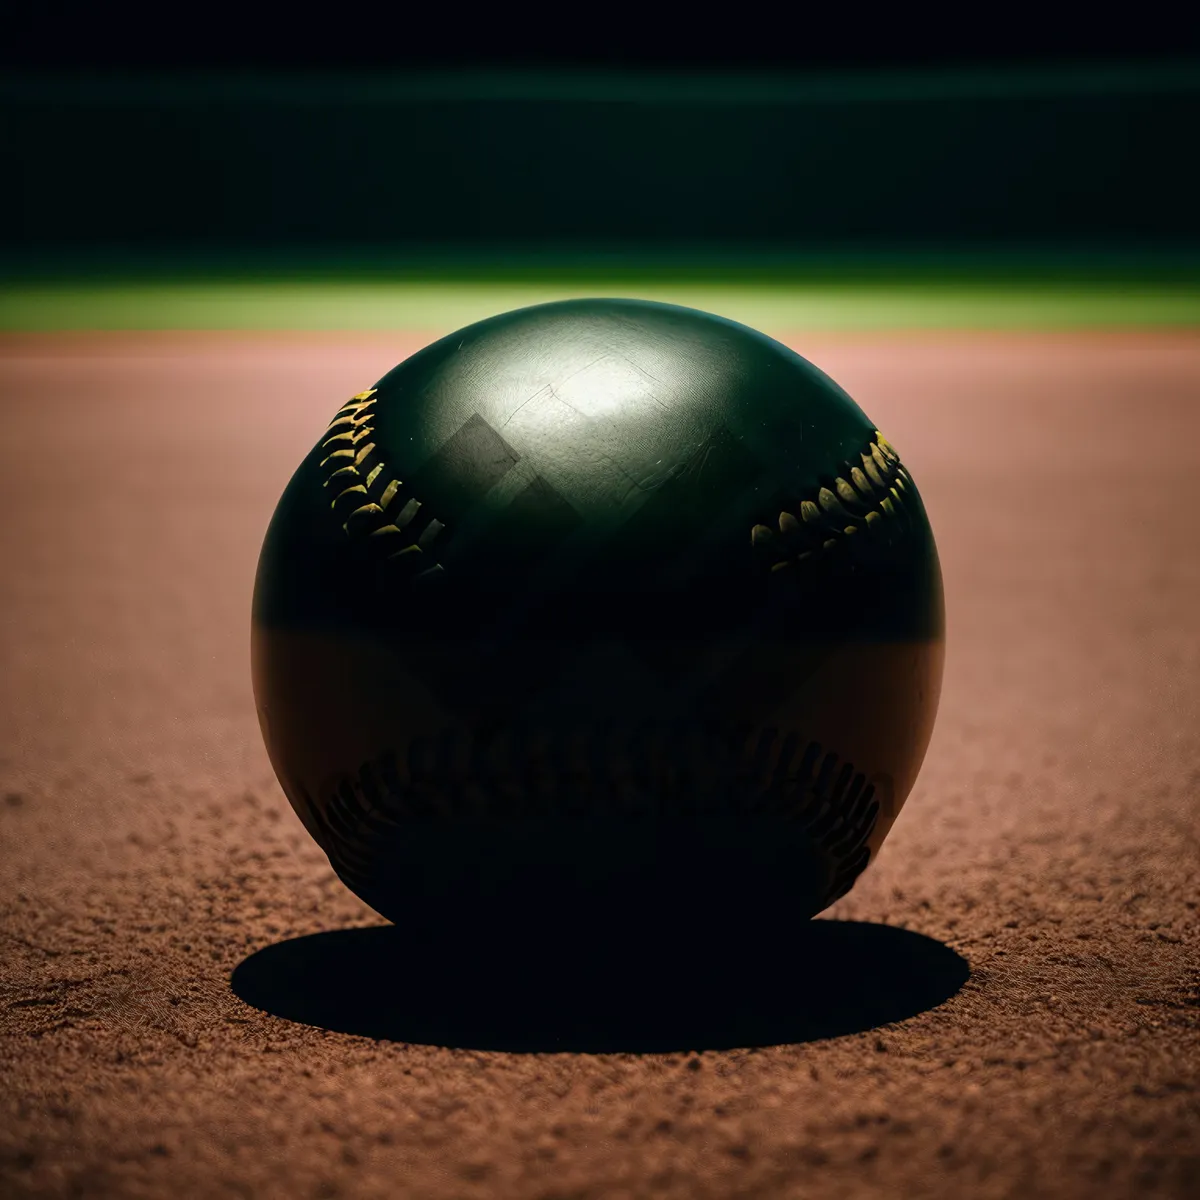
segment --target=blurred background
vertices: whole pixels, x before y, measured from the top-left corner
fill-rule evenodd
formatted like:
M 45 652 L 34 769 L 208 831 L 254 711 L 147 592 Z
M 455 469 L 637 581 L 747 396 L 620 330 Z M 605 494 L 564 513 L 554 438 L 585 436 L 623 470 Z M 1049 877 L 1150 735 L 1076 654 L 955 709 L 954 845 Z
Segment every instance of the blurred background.
M 1200 315 L 1200 177 L 1194 147 L 1200 120 L 1200 37 L 1161 22 L 1054 30 L 1049 24 L 927 29 L 862 21 L 801 32 L 758 13 L 720 27 L 650 35 L 646 22 L 613 13 L 586 28 L 543 22 L 540 35 L 508 26 L 502 15 L 425 15 L 409 30 L 380 28 L 361 13 L 310 25 L 207 11 L 176 37 L 166 27 L 48 6 L 16 16 L 3 49 L 0 101 L 7 183 L 0 191 L 0 328 L 441 328 L 525 301 L 604 290 L 681 300 L 774 328 L 986 327 L 1194 323 Z

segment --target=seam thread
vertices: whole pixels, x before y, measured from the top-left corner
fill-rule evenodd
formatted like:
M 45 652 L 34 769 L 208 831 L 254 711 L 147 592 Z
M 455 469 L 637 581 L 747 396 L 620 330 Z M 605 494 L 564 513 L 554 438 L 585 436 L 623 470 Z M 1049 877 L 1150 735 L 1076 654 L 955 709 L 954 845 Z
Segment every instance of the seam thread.
M 375 428 L 377 388 L 357 393 L 337 411 L 327 428 L 319 447 L 327 453 L 318 465 L 325 473 L 323 485 L 330 499 L 330 507 L 348 537 L 367 552 L 386 571 L 397 571 L 414 580 L 426 580 L 444 571 L 441 564 L 432 560 L 430 549 L 445 525 L 433 516 L 400 480 L 393 477 L 376 443 L 369 440 Z
M 734 816 L 780 820 L 806 833 L 836 864 L 825 905 L 847 893 L 870 860 L 869 843 L 881 806 L 865 774 L 816 742 L 773 728 L 698 727 L 681 729 L 622 728 L 563 730 L 508 729 L 488 732 L 448 729 L 435 738 L 415 738 L 403 753 L 387 752 L 329 785 L 319 803 L 305 791 L 302 797 L 322 834 L 322 844 L 335 870 L 350 887 L 370 889 L 386 848 L 415 823 L 493 817 L 510 820 L 544 817 Z
M 910 533 L 914 518 L 907 505 L 914 503 L 915 491 L 911 478 L 901 464 L 898 454 L 878 429 L 860 456 L 861 466 L 848 460 L 842 464 L 840 473 L 818 488 L 811 498 L 803 499 L 778 515 L 776 528 L 757 523 L 751 530 L 751 545 L 768 560 L 772 572 L 781 571 L 852 544 L 856 551 L 881 536 L 889 539 L 896 533 Z

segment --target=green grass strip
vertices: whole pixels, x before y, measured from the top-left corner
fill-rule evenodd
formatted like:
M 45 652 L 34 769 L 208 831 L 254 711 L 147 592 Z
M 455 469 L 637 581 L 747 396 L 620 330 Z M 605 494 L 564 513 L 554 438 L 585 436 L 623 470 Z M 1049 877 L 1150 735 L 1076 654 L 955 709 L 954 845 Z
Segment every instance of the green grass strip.
M 179 330 L 450 330 L 507 309 L 575 296 L 601 295 L 638 297 L 700 308 L 764 329 L 851 331 L 937 329 L 1048 330 L 1200 326 L 1200 282 L 1151 280 L 966 282 L 894 281 L 721 283 L 692 279 L 575 280 L 551 277 L 539 280 L 449 281 L 277 280 L 256 282 L 229 280 L 135 281 L 16 281 L 0 286 L 0 331 Z

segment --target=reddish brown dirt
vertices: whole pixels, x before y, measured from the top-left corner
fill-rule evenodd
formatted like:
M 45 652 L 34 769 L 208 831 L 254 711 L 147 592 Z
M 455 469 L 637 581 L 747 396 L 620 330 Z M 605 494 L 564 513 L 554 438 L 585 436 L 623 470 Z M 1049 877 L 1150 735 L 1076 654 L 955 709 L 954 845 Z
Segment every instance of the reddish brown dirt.
M 392 940 L 390 1040 L 334 1030 L 371 1025 L 353 998 L 335 1003 L 321 1026 L 285 1020 L 342 979 L 317 953 L 283 983 L 257 980 L 266 1012 L 244 1002 L 230 975 L 253 976 L 257 953 L 304 934 L 379 923 L 334 877 L 274 784 L 255 723 L 247 663 L 250 588 L 260 540 L 281 488 L 338 401 L 371 382 L 423 340 L 410 336 L 136 336 L 7 338 L 0 343 L 0 1195 L 8 1196 L 737 1197 L 1099 1197 L 1200 1195 L 1200 525 L 1200 335 L 802 337 L 791 341 L 850 390 L 900 450 L 923 492 L 941 548 L 948 601 L 948 663 L 938 726 L 918 785 L 876 864 L 829 917 L 905 928 L 935 939 L 970 963 L 970 980 L 921 999 L 929 963 L 893 930 L 842 940 L 842 967 L 810 981 L 845 1009 L 841 1036 L 797 1017 L 781 1044 L 713 1049 L 700 1031 L 675 1052 L 512 1053 L 483 1031 L 502 981 L 484 977 L 455 1001 L 457 1045 L 403 1041 L 406 1015 L 437 995 Z M 722 971 L 752 1010 L 790 1012 L 760 955 L 714 946 Z M 872 1029 L 855 1006 L 860 989 L 914 1000 L 906 1017 Z M 368 951 L 342 940 L 351 983 L 374 969 Z

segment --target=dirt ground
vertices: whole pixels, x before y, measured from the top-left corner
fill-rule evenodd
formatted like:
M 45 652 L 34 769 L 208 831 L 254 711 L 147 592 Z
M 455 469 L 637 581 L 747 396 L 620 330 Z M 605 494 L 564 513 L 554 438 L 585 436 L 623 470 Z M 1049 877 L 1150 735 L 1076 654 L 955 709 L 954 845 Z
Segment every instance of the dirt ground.
M 274 783 L 255 721 L 248 666 L 250 590 L 261 537 L 283 485 L 335 407 L 420 344 L 413 335 L 202 335 L 8 336 L 0 344 L 0 1196 L 478 1197 L 1197 1197 L 1200 1179 L 1200 333 L 1134 335 L 825 335 L 789 339 L 851 392 L 900 451 L 923 493 L 942 553 L 948 616 L 947 668 L 937 728 L 918 784 L 883 851 L 853 892 L 807 932 L 765 917 L 744 943 L 604 971 L 530 935 L 512 964 L 431 959 L 402 928 L 385 927 L 339 883 Z

